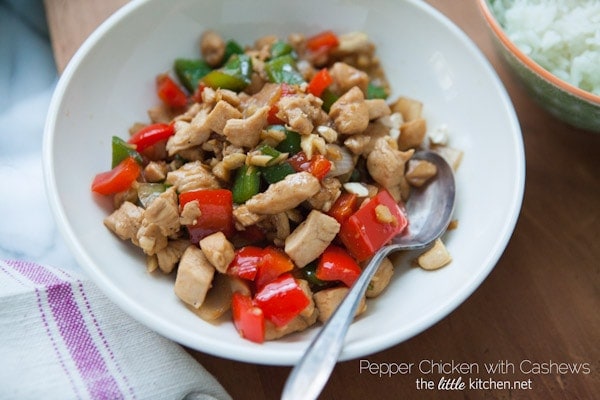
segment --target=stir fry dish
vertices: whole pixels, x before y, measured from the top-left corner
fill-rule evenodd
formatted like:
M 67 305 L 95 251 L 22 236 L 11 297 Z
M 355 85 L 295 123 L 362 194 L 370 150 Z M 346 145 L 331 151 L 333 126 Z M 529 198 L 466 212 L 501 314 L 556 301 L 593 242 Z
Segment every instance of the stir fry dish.
M 422 103 L 406 96 L 389 101 L 390 88 L 370 37 L 360 32 L 341 34 L 327 31 L 311 36 L 292 34 L 284 39 L 274 36 L 262 37 L 246 47 L 211 30 L 201 34 L 197 58 L 174 59 L 173 69 L 156 76 L 157 106 L 148 111 L 149 123 L 134 123 L 127 138 L 112 137 L 112 167 L 96 175 L 90 188 L 95 194 L 113 197 L 114 211 L 103 220 L 106 227 L 122 240 L 130 241 L 146 255 L 148 271 L 174 275 L 174 292 L 189 309 L 205 320 L 213 321 L 230 315 L 240 336 L 260 344 L 326 321 L 361 273 L 361 266 L 393 237 L 406 229 L 408 222 L 403 206 L 413 187 L 422 186 L 436 175 L 435 164 L 411 158 L 417 148 L 436 148 L 457 165 L 461 154 L 428 134 Z M 440 240 L 417 261 L 425 269 L 436 269 L 449 263 L 451 258 Z M 394 273 L 391 260 L 384 260 L 365 294 L 373 298 L 383 292 Z

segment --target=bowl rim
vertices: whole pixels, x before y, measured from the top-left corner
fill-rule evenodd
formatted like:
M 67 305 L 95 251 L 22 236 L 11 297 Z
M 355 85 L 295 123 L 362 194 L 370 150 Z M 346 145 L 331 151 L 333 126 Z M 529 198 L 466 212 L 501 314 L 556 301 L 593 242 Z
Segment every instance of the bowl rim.
M 580 88 L 566 81 L 561 79 L 544 68 L 518 48 L 508 36 L 497 20 L 489 6 L 488 0 L 477 0 L 481 12 L 492 31 L 500 41 L 517 59 L 543 78 L 548 81 L 553 85 L 572 95 L 583 99 L 600 106 L 600 95 L 596 95 Z
M 490 73 L 494 84 L 498 90 L 509 117 L 508 123 L 515 131 L 515 148 L 517 155 L 515 167 L 518 174 L 515 178 L 512 190 L 510 219 L 502 226 L 501 235 L 483 262 L 485 268 L 480 269 L 468 282 L 461 292 L 446 301 L 424 318 L 419 319 L 402 339 L 394 334 L 382 335 L 375 344 L 369 341 L 345 348 L 339 359 L 345 361 L 370 355 L 406 341 L 424 331 L 446 317 L 474 293 L 493 270 L 497 264 L 514 232 L 520 214 L 525 186 L 525 156 L 521 131 L 515 109 L 505 87 L 487 58 L 462 29 L 430 4 L 416 0 L 407 0 L 411 5 L 426 10 L 461 39 L 467 47 Z M 76 237 L 72 226 L 63 222 L 68 220 L 63 206 L 56 191 L 56 182 L 52 157 L 54 134 L 57 117 L 57 112 L 49 112 L 44 131 L 44 147 L 43 158 L 46 190 L 49 196 L 49 201 L 60 232 L 82 268 L 109 298 L 131 317 L 156 332 L 183 345 L 204 353 L 228 359 L 265 365 L 289 366 L 294 364 L 302 354 L 281 354 L 268 359 L 256 359 L 253 351 L 240 350 L 237 354 L 226 352 L 222 346 L 208 347 L 199 347 L 188 333 L 169 327 L 165 327 L 161 320 L 138 304 L 116 295 L 111 281 L 87 266 L 94 262 L 88 258 L 88 254 L 80 249 L 81 245 Z M 92 33 L 74 55 L 60 78 L 51 102 L 50 111 L 56 111 L 62 102 L 70 80 L 83 60 L 94 46 L 112 26 L 140 6 L 153 0 L 133 0 L 120 8 L 98 27 Z

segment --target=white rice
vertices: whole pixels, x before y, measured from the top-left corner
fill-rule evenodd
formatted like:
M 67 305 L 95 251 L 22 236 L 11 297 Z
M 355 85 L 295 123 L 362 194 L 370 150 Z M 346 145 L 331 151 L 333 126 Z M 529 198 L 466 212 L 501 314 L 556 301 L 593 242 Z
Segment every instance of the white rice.
M 600 95 L 600 0 L 491 0 L 492 8 L 499 22 L 516 46 L 540 65 L 561 79 L 592 93 Z

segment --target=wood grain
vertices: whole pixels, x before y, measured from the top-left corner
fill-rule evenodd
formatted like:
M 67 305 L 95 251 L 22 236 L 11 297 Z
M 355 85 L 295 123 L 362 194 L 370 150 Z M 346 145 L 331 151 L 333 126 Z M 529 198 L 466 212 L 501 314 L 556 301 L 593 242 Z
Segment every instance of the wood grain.
M 128 0 L 108 0 L 104 1 L 88 0 L 44 0 L 47 18 L 56 65 L 59 73 L 63 71 L 68 62 L 76 51 L 90 34 L 107 18 L 119 8 L 128 2 Z
M 514 375 L 493 374 L 496 379 L 531 379 L 531 390 L 514 390 L 416 391 L 416 379 L 424 375 L 415 371 L 411 374 L 381 377 L 360 372 L 360 359 L 338 363 L 321 399 L 394 399 L 398 398 L 443 399 L 596 399 L 600 390 L 600 246 L 600 135 L 572 128 L 550 116 L 535 104 L 507 69 L 495 51 L 474 0 L 463 0 L 458 7 L 454 1 L 428 0 L 465 31 L 490 60 L 505 85 L 519 117 L 526 150 L 526 187 L 522 210 L 512 238 L 494 270 L 473 295 L 447 317 L 423 333 L 401 344 L 365 358 L 372 363 L 390 363 L 411 362 L 417 364 L 422 360 L 467 362 L 480 364 L 502 360 L 515 364 L 517 370 Z M 124 0 L 90 0 L 75 2 L 64 0 L 45 0 L 58 69 L 62 70 L 78 46 L 100 22 L 123 4 Z M 291 368 L 249 364 L 227 360 L 190 350 L 191 354 L 220 381 L 235 399 L 278 399 Z M 526 374 L 518 372 L 518 363 L 523 362 L 590 363 L 591 373 L 570 373 Z

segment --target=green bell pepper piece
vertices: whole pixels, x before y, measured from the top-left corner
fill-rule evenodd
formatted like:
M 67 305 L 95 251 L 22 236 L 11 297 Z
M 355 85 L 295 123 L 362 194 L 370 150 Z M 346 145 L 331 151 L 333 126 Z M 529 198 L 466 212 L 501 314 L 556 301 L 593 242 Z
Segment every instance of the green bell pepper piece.
M 233 54 L 224 66 L 218 70 L 214 70 L 207 74 L 202 80 L 206 85 L 214 89 L 220 88 L 232 90 L 238 92 L 246 88 L 251 83 L 252 65 L 251 59 L 248 55 L 242 54 Z
M 228 40 L 225 45 L 225 50 L 223 59 L 224 61 L 222 62 L 227 62 L 233 54 L 243 54 L 244 50 L 236 41 L 232 40 Z
M 232 188 L 233 202 L 238 204 L 242 204 L 260 191 L 260 172 L 257 167 L 245 164 L 237 170 Z
M 381 86 L 375 85 L 373 83 L 369 82 L 367 89 L 366 98 L 369 99 L 385 99 L 388 97 L 385 88 Z
M 174 67 L 175 72 L 181 84 L 192 94 L 197 89 L 199 81 L 213 69 L 203 60 L 199 59 L 186 59 L 180 58 L 175 60 Z
M 290 54 L 292 54 L 293 50 L 293 48 L 289 43 L 279 40 L 272 44 L 270 51 L 271 55 L 271 59 Z
M 329 112 L 330 109 L 333 104 L 337 101 L 339 97 L 330 90 L 329 89 L 325 89 L 321 95 L 321 99 L 323 100 L 322 108 L 325 112 Z
M 270 60 L 266 62 L 264 67 L 270 82 L 293 84 L 299 85 L 305 82 L 305 81 L 302 75 L 298 70 L 294 58 L 289 54 L 287 54 Z
M 260 147 L 261 154 L 267 155 L 273 158 L 267 163 L 267 166 L 273 165 L 273 164 L 278 161 L 275 160 L 283 153 L 268 145 L 264 145 Z
M 297 132 L 286 129 L 283 125 L 279 125 L 285 132 L 285 139 L 278 143 L 275 150 L 285 153 L 289 153 L 290 155 L 294 155 L 301 151 L 301 135 Z
M 128 157 L 133 157 L 139 164 L 143 164 L 143 159 L 139 152 L 137 152 L 133 146 L 124 140 L 117 136 L 113 136 L 111 141 L 112 155 L 112 159 L 111 168 L 115 167 L 123 160 Z
M 316 277 L 316 271 L 318 264 L 315 260 L 298 271 L 298 278 L 305 280 L 308 282 L 311 289 L 314 292 L 325 289 L 331 287 L 335 286 L 339 283 L 336 281 L 324 281 Z
M 284 179 L 288 175 L 296 173 L 296 171 L 289 163 L 286 162 L 279 164 L 277 164 L 261 168 L 261 174 L 264 180 L 269 184 L 275 183 L 280 181 Z

